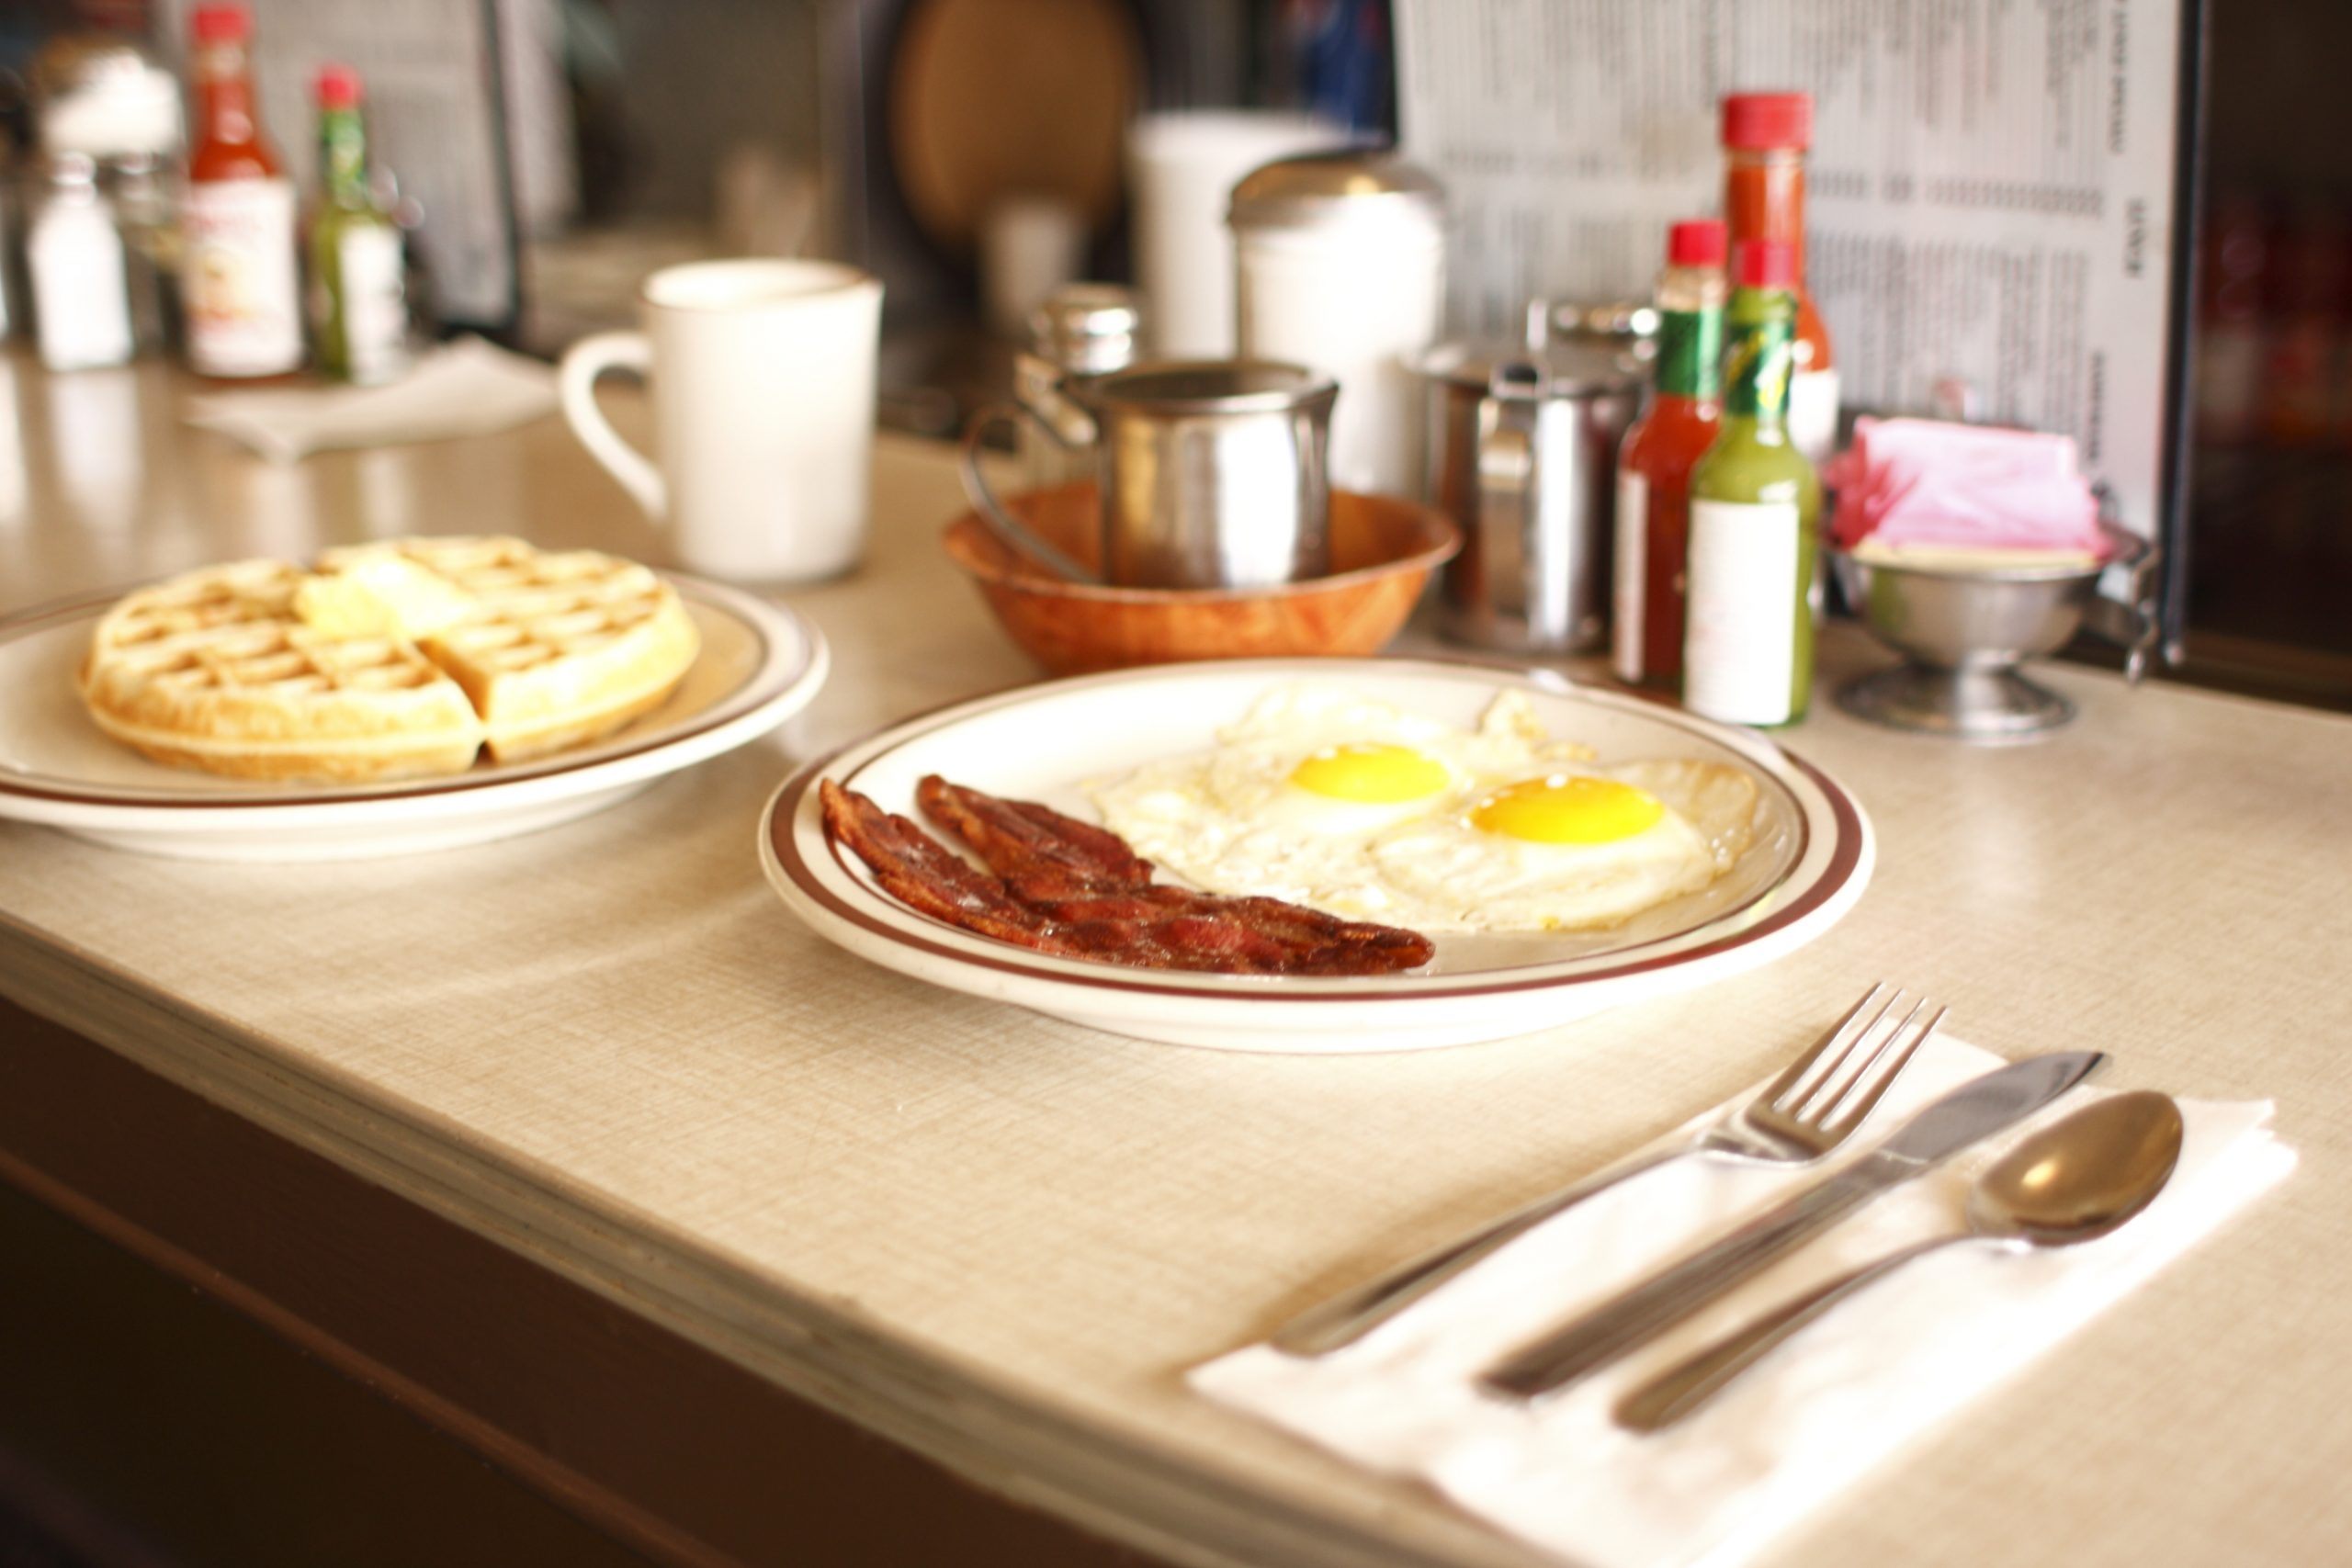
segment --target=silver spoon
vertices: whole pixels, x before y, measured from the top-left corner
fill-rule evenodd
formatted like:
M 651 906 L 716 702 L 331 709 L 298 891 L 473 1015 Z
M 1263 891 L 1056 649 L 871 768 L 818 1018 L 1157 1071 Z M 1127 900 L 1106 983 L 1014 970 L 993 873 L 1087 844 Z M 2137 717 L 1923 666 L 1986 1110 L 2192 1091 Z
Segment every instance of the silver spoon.
M 1967 1230 L 1918 1243 L 1838 1277 L 1658 1374 L 1626 1395 L 1614 1410 L 1619 1424 L 1645 1432 L 1669 1426 L 1700 1407 L 1745 1370 L 1839 1301 L 1917 1257 L 1960 1241 L 1983 1240 L 2011 1247 L 2064 1246 L 2106 1234 L 2134 1216 L 2164 1188 L 2177 1163 L 2184 1132 L 2178 1106 L 2164 1093 L 2139 1091 L 2105 1098 L 2026 1137 L 1976 1177 L 1968 1197 Z

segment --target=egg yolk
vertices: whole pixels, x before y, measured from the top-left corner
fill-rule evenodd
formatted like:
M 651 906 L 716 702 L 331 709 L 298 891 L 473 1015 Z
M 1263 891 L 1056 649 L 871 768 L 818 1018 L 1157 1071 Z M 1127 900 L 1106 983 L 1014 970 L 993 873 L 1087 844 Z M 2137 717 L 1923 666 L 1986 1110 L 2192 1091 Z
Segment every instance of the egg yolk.
M 1572 774 L 1528 780 L 1503 788 L 1476 805 L 1470 820 L 1482 830 L 1514 839 L 1544 843 L 1600 844 L 1624 840 L 1645 831 L 1660 820 L 1666 809 L 1656 795 L 1610 778 Z
M 1412 748 L 1385 743 L 1349 743 L 1323 749 L 1300 761 L 1288 776 L 1289 783 L 1310 793 L 1338 800 L 1374 804 L 1392 804 L 1422 798 L 1448 787 L 1452 778 L 1444 764 Z

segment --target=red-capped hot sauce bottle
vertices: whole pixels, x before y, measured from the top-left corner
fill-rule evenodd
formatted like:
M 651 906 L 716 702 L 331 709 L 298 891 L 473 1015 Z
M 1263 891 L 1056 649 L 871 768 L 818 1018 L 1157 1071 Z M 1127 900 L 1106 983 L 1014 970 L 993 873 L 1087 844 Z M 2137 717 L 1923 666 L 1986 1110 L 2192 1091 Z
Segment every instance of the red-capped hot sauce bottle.
M 243 5 L 198 6 L 192 16 L 197 113 L 183 211 L 187 245 L 183 280 L 189 365 L 201 376 L 232 378 L 269 378 L 299 369 L 303 358 L 303 332 L 296 244 L 296 192 L 261 130 L 247 51 L 252 18 Z
M 1667 266 L 1660 276 L 1656 299 L 1659 315 L 1654 389 L 1649 404 L 1624 439 L 1619 457 L 1612 611 L 1612 666 L 1621 680 L 1672 686 L 1681 670 L 1690 471 L 1714 441 L 1719 420 L 1724 309 L 1727 294 L 1725 224 L 1714 220 L 1678 222 L 1669 228 Z
M 1805 160 L 1812 136 L 1813 101 L 1807 93 L 1743 93 L 1725 96 L 1722 105 L 1722 140 L 1727 161 L 1725 210 L 1734 248 L 1752 241 L 1780 241 L 1792 245 L 1795 261 L 1797 312 L 1793 378 L 1790 390 L 1787 431 L 1797 450 L 1816 466 L 1829 457 L 1836 438 L 1839 402 L 1838 383 L 1830 341 L 1806 284 L 1804 238 Z

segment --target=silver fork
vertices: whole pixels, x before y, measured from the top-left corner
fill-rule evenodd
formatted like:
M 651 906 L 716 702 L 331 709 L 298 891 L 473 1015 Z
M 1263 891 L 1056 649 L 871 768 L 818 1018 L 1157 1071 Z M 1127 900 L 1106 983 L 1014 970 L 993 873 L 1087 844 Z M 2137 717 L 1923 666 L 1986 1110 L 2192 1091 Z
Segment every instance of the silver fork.
M 1755 1097 L 1687 1143 L 1648 1150 L 1537 1201 L 1463 1239 L 1450 1243 L 1304 1312 L 1276 1329 L 1270 1341 L 1276 1348 L 1301 1357 L 1319 1356 L 1352 1343 L 1493 1253 L 1551 1218 L 1611 1187 L 1683 1155 L 1695 1153 L 1753 1162 L 1805 1164 L 1834 1151 L 1862 1122 L 1946 1013 L 1922 996 L 1899 1018 L 1894 1011 L 1905 994 L 1881 982 Z

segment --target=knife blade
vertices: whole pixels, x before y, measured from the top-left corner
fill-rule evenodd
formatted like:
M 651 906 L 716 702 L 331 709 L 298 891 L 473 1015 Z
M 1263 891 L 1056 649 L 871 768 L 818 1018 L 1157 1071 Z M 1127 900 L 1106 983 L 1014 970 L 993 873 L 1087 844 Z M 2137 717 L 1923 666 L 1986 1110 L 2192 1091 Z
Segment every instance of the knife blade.
M 1481 1389 L 1513 1400 L 1531 1400 L 1566 1385 L 1692 1314 L 1736 1282 L 1875 1196 L 1918 1176 L 1983 1138 L 2014 1125 L 2082 1080 L 2106 1059 L 2098 1051 L 2039 1055 L 1991 1071 L 1953 1089 L 1915 1113 L 1878 1147 L 1848 1167 L 1794 1194 L 1720 1239 L 1503 1358 L 1477 1377 Z

